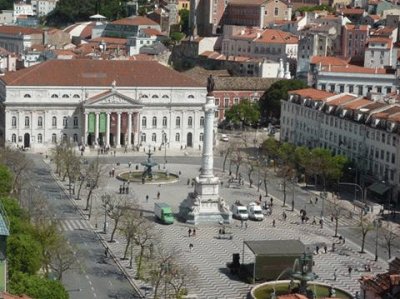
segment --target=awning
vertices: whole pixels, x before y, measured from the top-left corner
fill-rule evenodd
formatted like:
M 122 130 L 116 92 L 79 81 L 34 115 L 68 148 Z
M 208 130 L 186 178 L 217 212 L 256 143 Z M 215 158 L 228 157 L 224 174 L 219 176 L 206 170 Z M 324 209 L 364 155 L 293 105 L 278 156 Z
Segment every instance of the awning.
M 391 189 L 391 187 L 385 184 L 378 182 L 375 183 L 368 187 L 368 191 L 369 190 L 373 192 L 378 194 L 379 195 L 384 195 L 387 191 Z

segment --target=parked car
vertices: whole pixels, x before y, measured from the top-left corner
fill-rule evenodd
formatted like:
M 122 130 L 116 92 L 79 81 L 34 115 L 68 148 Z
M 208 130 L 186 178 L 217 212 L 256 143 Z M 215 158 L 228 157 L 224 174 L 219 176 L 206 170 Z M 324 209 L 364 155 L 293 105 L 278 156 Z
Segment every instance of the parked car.
M 220 141 L 221 139 L 221 141 L 228 142 L 229 141 L 229 137 L 225 134 L 222 134 L 221 137 Z

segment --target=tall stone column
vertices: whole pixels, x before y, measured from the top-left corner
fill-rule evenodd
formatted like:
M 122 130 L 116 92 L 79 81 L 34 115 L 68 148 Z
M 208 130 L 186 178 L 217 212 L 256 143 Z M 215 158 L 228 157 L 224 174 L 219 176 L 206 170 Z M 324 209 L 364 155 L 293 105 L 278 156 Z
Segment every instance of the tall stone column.
M 213 139 L 214 117 L 216 108 L 215 103 L 215 99 L 213 95 L 208 95 L 206 99 L 206 103 L 203 108 L 205 114 L 204 127 L 203 142 L 202 165 L 201 171 L 200 178 L 204 178 L 213 177 Z
M 121 146 L 121 112 L 117 112 L 117 136 L 116 140 L 117 140 L 116 144 L 116 148 L 120 148 Z
M 126 145 L 130 146 L 132 142 L 131 138 L 132 132 L 132 112 L 128 112 L 128 136 L 127 141 L 128 139 L 128 144 Z
M 82 142 L 85 147 L 87 143 L 88 126 L 88 121 L 89 115 L 86 111 L 84 114 L 84 127 L 83 142 Z
M 95 115 L 96 118 L 94 119 L 96 120 L 95 123 L 95 146 L 99 145 L 98 144 L 99 136 L 99 112 L 96 112 Z
M 107 112 L 106 115 L 107 115 L 106 128 L 106 146 L 110 146 L 110 125 L 111 127 L 110 118 L 110 112 Z

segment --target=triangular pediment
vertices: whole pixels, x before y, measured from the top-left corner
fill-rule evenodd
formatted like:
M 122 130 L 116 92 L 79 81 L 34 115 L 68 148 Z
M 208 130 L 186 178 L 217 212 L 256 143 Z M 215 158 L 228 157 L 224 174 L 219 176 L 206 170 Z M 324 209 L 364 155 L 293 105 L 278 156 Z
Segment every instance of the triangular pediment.
M 96 95 L 90 98 L 85 101 L 84 106 L 88 108 L 91 107 L 113 107 L 117 106 L 122 107 L 131 107 L 140 108 L 144 106 L 138 101 L 120 93 L 114 90 L 111 90 L 106 92 Z

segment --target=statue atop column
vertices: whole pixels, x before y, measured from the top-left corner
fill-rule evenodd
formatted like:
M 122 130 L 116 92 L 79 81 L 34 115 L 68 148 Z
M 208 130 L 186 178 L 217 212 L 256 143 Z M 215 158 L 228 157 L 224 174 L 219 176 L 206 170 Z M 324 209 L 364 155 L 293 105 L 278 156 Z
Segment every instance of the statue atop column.
M 215 83 L 213 78 L 212 75 L 208 75 L 210 76 L 207 79 L 207 95 L 213 95 L 213 92 L 215 87 Z

